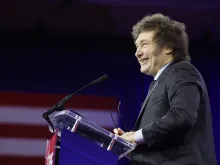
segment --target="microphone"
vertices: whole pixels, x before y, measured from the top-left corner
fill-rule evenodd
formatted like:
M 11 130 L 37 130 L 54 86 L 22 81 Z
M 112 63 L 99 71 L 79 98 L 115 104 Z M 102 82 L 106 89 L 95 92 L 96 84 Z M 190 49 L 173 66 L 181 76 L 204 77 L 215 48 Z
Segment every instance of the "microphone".
M 97 79 L 82 87 L 77 90 L 73 93 L 66 96 L 52 107 L 52 108 L 47 111 L 42 115 L 44 119 L 48 122 L 51 127 L 52 127 L 54 133 L 54 128 L 50 120 L 49 115 L 54 112 L 57 111 L 62 111 L 64 108 L 64 104 L 69 100 L 73 97 L 72 96 L 79 92 L 85 88 L 94 84 L 99 83 L 108 79 L 109 78 L 107 74 L 104 75 Z
M 88 85 L 92 85 L 106 80 L 110 77 L 106 74 L 97 79 L 88 84 Z

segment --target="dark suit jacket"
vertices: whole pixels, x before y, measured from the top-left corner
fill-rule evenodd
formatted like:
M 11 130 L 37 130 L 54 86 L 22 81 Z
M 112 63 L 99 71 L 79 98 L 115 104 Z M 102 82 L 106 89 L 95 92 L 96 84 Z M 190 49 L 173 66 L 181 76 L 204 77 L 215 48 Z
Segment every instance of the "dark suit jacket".
M 133 164 L 138 165 L 217 165 L 213 141 L 212 124 L 212 120 L 208 95 L 205 83 L 200 73 L 193 65 L 188 62 L 183 61 L 181 62 L 173 62 L 165 69 L 159 77 L 156 85 L 151 94 L 144 103 L 139 117 L 134 128 L 135 131 L 142 128 L 143 135 L 146 143 L 138 145 L 135 150 L 131 153 L 131 157 Z

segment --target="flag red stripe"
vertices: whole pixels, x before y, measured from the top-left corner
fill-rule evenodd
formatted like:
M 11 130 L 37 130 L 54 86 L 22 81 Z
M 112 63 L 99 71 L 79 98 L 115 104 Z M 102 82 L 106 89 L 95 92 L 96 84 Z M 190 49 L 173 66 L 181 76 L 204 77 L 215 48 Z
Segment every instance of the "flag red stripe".
M 0 164 L 5 165 L 44 165 L 45 163 L 45 158 L 43 157 L 24 157 L 8 156 L 0 156 Z
M 0 132 L 0 137 L 9 138 L 31 138 L 29 139 L 35 138 L 50 139 L 52 137 L 52 133 L 49 132 L 49 128 L 47 126 L 29 125 L 24 125 L 6 124 L 0 124 L 0 130 L 3 130 L 1 131 Z
M 29 125 L 23 125 L 5 124 L 0 124 L 0 137 L 3 138 L 20 138 L 37 139 L 50 139 L 52 137 L 52 133 L 49 132 L 49 128 L 47 126 Z M 104 128 L 112 132 L 113 128 Z
M 51 107 L 57 103 L 59 101 L 67 95 L 63 94 L 51 94 L 31 93 L 24 93 L 4 92 L 0 92 L 0 105 L 5 105 L 16 106 L 20 105 L 21 106 L 44 107 Z M 78 96 L 73 96 L 71 100 L 70 100 L 66 103 L 65 107 L 76 108 L 89 109 L 104 110 L 108 109 L 109 110 L 117 110 L 117 106 L 118 102 L 114 97 L 108 97 L 94 96 L 80 95 L 76 95 Z

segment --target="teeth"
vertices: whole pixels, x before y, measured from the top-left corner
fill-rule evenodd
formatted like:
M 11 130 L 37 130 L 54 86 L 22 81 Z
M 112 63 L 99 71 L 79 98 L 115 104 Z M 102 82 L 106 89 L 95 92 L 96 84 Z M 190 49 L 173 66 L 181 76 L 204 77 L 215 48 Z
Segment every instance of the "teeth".
M 140 61 L 142 62 L 140 63 L 144 63 L 146 60 L 146 59 L 144 59 Z

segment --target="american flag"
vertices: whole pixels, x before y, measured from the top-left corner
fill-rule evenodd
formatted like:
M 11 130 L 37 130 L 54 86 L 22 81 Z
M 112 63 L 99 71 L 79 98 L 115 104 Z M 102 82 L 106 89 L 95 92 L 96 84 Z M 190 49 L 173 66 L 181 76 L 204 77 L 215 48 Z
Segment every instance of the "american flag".
M 52 133 L 49 132 L 49 128 L 47 122 L 43 119 L 42 114 L 50 108 L 65 96 L 64 94 L 56 94 L 34 93 L 25 93 L 5 92 L 1 92 L 0 95 L 0 161 L 1 165 L 13 165 L 17 164 L 26 165 L 43 165 L 45 161 L 46 145 L 46 141 L 52 137 Z M 111 111 L 113 114 L 114 120 L 118 126 L 117 101 L 114 97 L 105 97 L 86 95 L 78 95 L 74 97 L 66 104 L 65 108 L 70 108 L 79 113 L 90 121 L 95 123 L 111 131 L 116 126 L 112 120 L 111 115 Z

